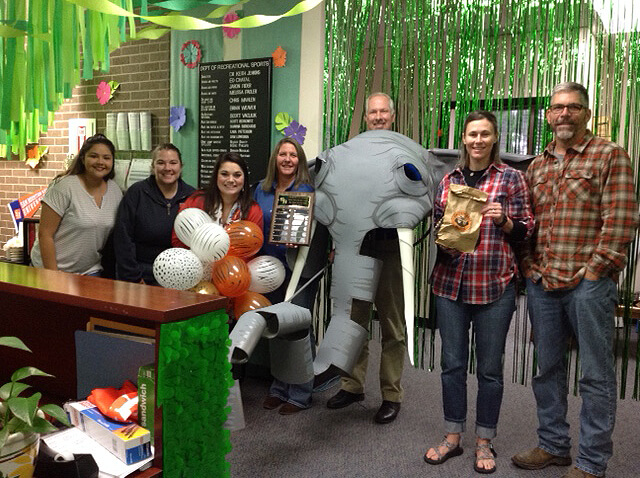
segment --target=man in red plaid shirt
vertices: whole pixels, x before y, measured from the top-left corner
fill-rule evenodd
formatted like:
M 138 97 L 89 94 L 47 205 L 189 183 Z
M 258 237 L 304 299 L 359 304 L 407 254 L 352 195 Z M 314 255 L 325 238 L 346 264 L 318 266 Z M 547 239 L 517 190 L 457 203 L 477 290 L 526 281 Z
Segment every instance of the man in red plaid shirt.
M 535 237 L 521 264 L 527 280 L 528 305 L 539 368 L 533 382 L 539 420 L 538 447 L 514 456 L 512 460 L 517 466 L 527 469 L 539 469 L 551 465 L 571 465 L 569 427 L 567 420 L 567 370 L 565 356 L 569 336 L 574 335 L 580 351 L 581 373 L 579 387 L 582 404 L 578 452 L 574 467 L 563 477 L 576 478 L 603 476 L 612 453 L 612 438 L 616 407 L 616 383 L 613 347 L 618 274 L 626 265 L 628 244 L 633 240 L 638 222 L 638 207 L 635 197 L 632 169 L 629 156 L 620 146 L 593 135 L 586 126 L 591 116 L 586 88 L 578 83 L 561 83 L 554 88 L 546 118 L 554 133 L 554 140 L 528 167 L 527 180 L 532 196 L 536 226 Z

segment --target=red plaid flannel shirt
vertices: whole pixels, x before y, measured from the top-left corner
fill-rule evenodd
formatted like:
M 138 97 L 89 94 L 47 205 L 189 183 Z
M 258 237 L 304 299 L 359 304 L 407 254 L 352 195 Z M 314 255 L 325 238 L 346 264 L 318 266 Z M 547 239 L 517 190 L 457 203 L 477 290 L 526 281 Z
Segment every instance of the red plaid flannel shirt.
M 478 242 L 474 252 L 451 255 L 441 250 L 438 251 L 438 259 L 431 278 L 434 294 L 453 300 L 461 299 L 464 303 L 475 304 L 488 304 L 500 298 L 508 284 L 517 273 L 517 262 L 511 245 L 508 241 L 508 235 L 495 225 L 493 219 L 485 217 L 481 224 Z M 491 164 L 475 187 L 488 193 L 488 202 L 501 202 L 504 213 L 513 220 L 521 221 L 526 227 L 526 238 L 530 237 L 534 229 L 534 221 L 530 205 L 529 193 L 523 173 L 504 164 Z M 458 168 L 444 177 L 439 186 L 434 204 L 434 224 L 437 224 L 444 214 L 450 184 L 466 184 L 461 170 Z
M 626 266 L 628 244 L 633 240 L 638 223 L 638 206 L 636 201 L 631 164 L 628 154 L 616 144 L 594 136 L 589 131 L 581 141 L 566 152 L 563 160 L 557 159 L 553 154 L 555 142 L 550 143 L 544 151 L 529 166 L 526 177 L 531 191 L 536 219 L 536 232 L 528 252 L 522 261 L 523 273 L 536 282 L 541 278 L 543 287 L 550 290 L 576 287 L 588 269 L 599 277 L 610 277 L 616 281 L 619 272 Z

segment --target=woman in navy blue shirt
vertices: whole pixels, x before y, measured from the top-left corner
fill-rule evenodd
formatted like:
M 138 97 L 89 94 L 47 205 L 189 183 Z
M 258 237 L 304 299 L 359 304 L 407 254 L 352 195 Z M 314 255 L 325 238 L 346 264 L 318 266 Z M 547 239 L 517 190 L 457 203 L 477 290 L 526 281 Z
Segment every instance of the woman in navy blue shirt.
M 271 222 L 273 205 L 276 192 L 293 191 L 310 192 L 314 190 L 311 181 L 305 153 L 301 146 L 294 140 L 290 138 L 284 138 L 277 143 L 269 160 L 266 176 L 257 186 L 253 197 L 262 210 L 264 223 L 265 241 L 263 246 L 258 255 L 270 255 L 279 259 L 285 267 L 286 273 L 286 279 L 280 288 L 266 295 L 272 303 L 282 302 L 284 297 L 291 273 L 286 260 L 287 245 L 279 244 L 269 244 L 267 240 Z M 266 398 L 263 403 L 263 407 L 267 409 L 274 409 L 281 406 L 279 414 L 288 415 L 310 407 L 313 384 L 313 380 L 305 384 L 288 384 L 275 379 Z M 312 310 L 317 286 L 317 282 L 303 290 L 292 302 Z
M 177 147 L 170 143 L 164 143 L 155 148 L 153 152 L 152 173 L 148 178 L 130 186 L 120 204 L 114 231 L 114 243 L 116 258 L 116 277 L 120 280 L 157 285 L 152 271 L 154 259 L 163 251 L 171 247 L 171 235 L 173 224 L 181 204 L 194 192 L 194 188 L 181 180 L 182 166 L 181 153 Z

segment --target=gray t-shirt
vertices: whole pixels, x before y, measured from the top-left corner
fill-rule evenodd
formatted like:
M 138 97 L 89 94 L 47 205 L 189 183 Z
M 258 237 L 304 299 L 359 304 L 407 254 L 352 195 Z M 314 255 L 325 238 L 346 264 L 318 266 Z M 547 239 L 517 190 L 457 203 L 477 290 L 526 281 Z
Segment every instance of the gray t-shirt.
M 56 261 L 59 270 L 67 272 L 82 274 L 91 274 L 102 270 L 100 252 L 106 243 L 108 236 L 114 225 L 116 214 L 122 195 L 121 190 L 113 180 L 107 180 L 107 190 L 102 200 L 101 208 L 97 206 L 93 197 L 88 193 L 77 175 L 69 175 L 56 180 L 50 184 L 42 200 L 46 204 L 62 218 L 57 230 L 54 235 L 54 240 L 56 251 Z M 32 264 L 37 267 L 43 267 L 43 263 L 39 243 L 36 239 L 31 254 Z

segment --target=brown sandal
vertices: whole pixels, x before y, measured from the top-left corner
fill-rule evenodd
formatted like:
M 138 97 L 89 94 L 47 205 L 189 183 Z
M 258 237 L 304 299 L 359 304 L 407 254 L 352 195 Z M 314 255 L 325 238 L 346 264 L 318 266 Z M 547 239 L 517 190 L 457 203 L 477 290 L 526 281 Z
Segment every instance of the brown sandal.
M 438 465 L 446 462 L 450 458 L 458 456 L 463 453 L 463 449 L 459 443 L 455 444 L 448 442 L 445 435 L 445 437 L 441 443 L 433 448 L 437 456 L 437 459 L 433 459 L 428 457 L 426 453 L 424 455 L 424 462 L 434 465 Z M 446 447 L 448 451 L 442 455 L 438 449 L 443 446 Z

